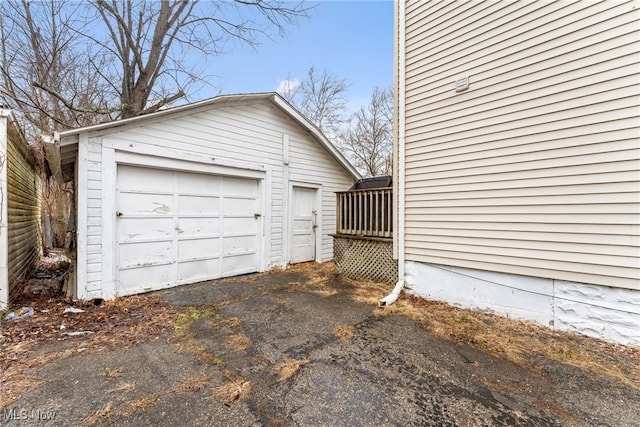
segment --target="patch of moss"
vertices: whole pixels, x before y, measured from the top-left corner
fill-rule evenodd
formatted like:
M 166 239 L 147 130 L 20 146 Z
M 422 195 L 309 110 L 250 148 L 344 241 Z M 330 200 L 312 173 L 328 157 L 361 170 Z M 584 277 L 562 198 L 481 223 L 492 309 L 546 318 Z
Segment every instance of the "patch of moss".
M 207 318 L 215 318 L 220 316 L 218 315 L 214 308 L 209 307 L 200 309 L 196 307 L 189 307 L 177 314 L 174 324 L 174 333 L 179 336 L 184 335 L 191 325 L 192 325 L 199 320 Z

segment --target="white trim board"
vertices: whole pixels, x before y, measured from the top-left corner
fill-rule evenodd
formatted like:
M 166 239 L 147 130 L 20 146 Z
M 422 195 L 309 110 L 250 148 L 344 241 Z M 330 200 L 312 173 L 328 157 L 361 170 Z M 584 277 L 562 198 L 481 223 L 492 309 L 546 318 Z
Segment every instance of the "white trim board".
M 2 109 L 0 112 L 0 309 L 4 309 L 8 306 L 9 300 L 8 265 L 8 186 L 7 178 L 8 160 L 7 156 L 8 142 L 8 122 L 10 111 Z

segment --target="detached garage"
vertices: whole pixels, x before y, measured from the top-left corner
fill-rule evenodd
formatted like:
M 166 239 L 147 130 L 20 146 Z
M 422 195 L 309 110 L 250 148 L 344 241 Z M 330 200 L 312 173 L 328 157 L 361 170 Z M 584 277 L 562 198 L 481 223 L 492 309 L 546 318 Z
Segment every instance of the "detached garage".
M 333 258 L 331 233 L 335 231 L 335 192 L 349 188 L 360 175 L 315 126 L 276 93 L 221 96 L 196 103 L 134 118 L 62 132 L 56 140 L 64 178 L 75 181 L 76 198 L 75 217 L 76 266 L 72 295 L 80 299 L 111 298 L 205 280 L 267 270 L 293 263 L 310 261 L 323 262 Z

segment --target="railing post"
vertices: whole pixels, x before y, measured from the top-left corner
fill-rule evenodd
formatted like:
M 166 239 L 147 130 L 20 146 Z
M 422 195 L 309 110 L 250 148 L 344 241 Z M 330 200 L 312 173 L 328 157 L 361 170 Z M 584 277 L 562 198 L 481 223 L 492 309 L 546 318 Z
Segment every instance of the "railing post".
M 345 212 L 344 193 L 340 192 L 336 192 L 336 232 L 339 234 L 343 234 L 345 230 L 344 216 Z
M 393 219 L 392 202 L 392 191 L 389 187 L 380 189 L 358 190 L 339 192 L 336 193 L 336 232 L 339 234 L 388 238 L 392 236 Z

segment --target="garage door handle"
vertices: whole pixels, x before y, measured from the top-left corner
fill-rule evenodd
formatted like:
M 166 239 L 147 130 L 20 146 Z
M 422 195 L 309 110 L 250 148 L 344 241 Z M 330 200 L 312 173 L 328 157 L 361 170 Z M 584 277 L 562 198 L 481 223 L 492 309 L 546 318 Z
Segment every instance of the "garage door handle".
M 123 215 L 123 213 L 119 211 L 116 212 L 116 217 L 122 217 Z
M 257 219 L 261 217 L 262 215 L 259 213 L 255 213 L 254 216 L 255 219 Z

